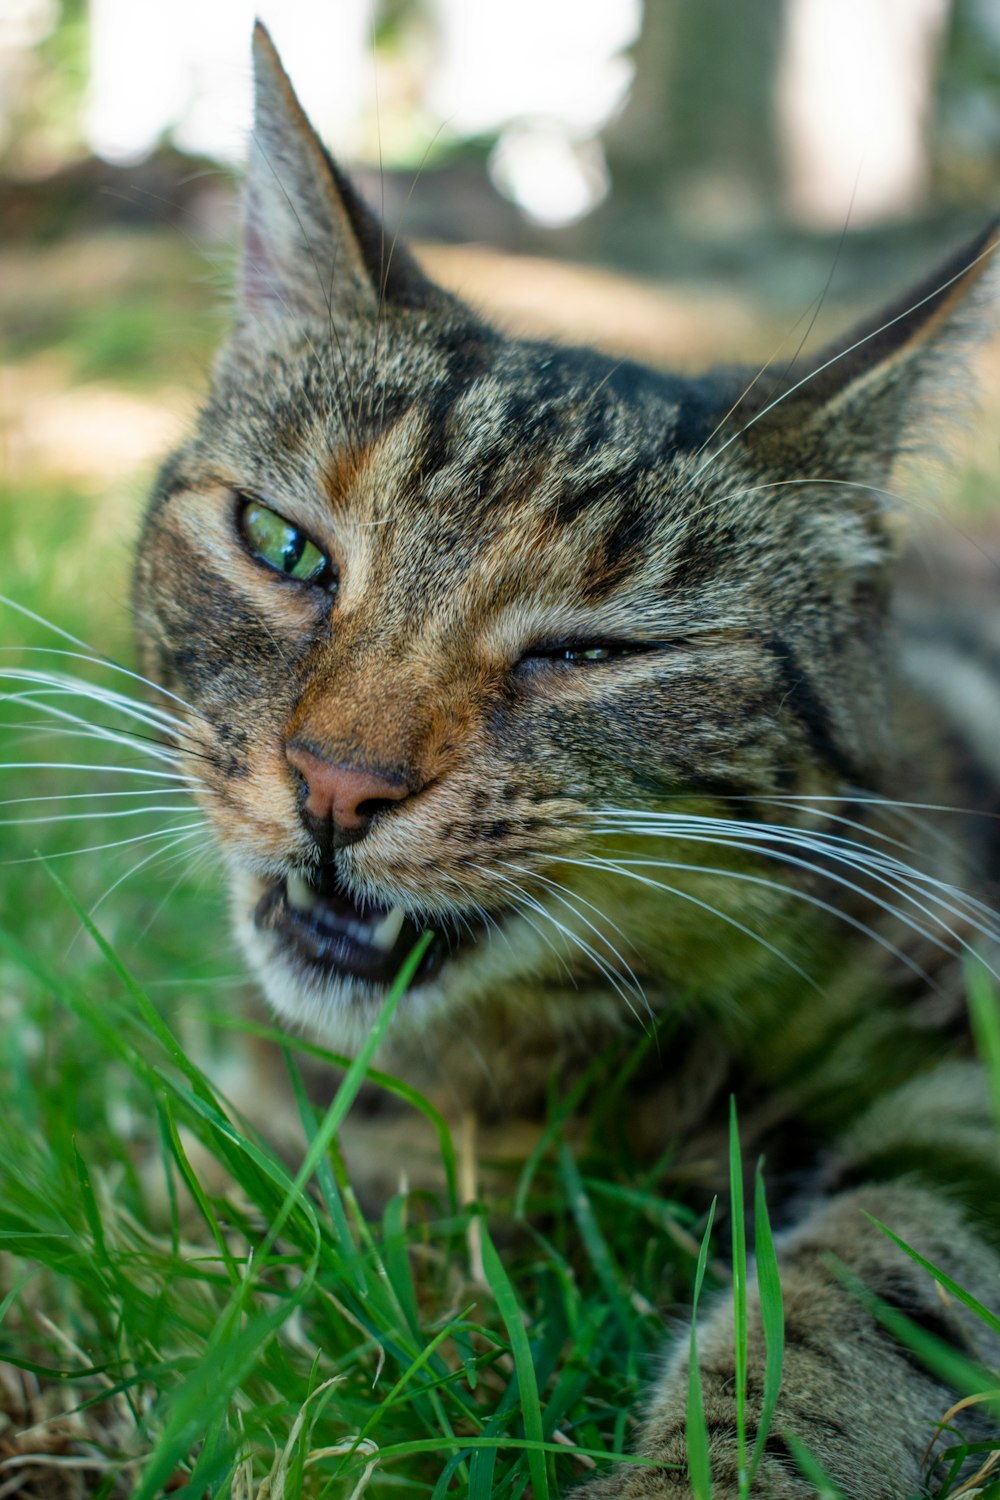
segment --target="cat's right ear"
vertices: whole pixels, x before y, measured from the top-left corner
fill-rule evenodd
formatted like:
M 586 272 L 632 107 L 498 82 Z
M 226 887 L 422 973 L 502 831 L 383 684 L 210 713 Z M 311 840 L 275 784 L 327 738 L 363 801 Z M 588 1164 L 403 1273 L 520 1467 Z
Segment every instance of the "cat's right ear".
M 336 323 L 338 312 L 374 312 L 381 299 L 416 307 L 439 295 L 402 246 L 394 244 L 343 173 L 329 157 L 301 107 L 266 28 L 258 21 L 253 32 L 254 115 L 249 154 L 239 288 L 239 312 L 256 322 L 262 317 Z

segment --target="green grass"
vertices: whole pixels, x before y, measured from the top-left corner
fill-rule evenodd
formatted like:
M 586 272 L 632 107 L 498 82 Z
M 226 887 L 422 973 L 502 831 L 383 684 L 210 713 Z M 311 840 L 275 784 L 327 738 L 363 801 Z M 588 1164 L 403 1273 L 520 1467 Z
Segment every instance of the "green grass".
M 323 1057 L 340 1084 L 325 1113 L 310 1104 L 299 1066 L 304 1047 L 276 1032 L 266 1040 L 285 1054 L 301 1110 L 302 1139 L 293 1160 L 278 1152 L 233 1109 L 63 882 L 49 881 L 55 906 L 88 929 L 98 960 L 75 972 L 0 928 L 4 994 L 19 1000 L 0 1071 L 7 1116 L 0 1143 L 0 1238 L 4 1271 L 0 1358 L 26 1373 L 80 1425 L 98 1493 L 152 1499 L 165 1491 L 190 1496 L 256 1495 L 267 1475 L 286 1497 L 390 1494 L 501 1496 L 564 1494 L 592 1463 L 606 1465 L 629 1432 L 623 1371 L 649 1381 L 666 1335 L 650 1304 L 700 1297 L 713 1247 L 712 1224 L 639 1182 L 639 1166 L 619 1161 L 609 1171 L 623 1193 L 604 1198 L 594 1173 L 609 1166 L 571 1147 L 557 1106 L 542 1152 L 507 1201 L 460 1203 L 449 1136 L 442 1132 L 441 1191 L 398 1193 L 375 1218 L 360 1211 L 338 1148 L 338 1134 L 402 986 L 389 998 L 366 1051 L 355 1060 Z M 756 1247 L 767 1347 L 765 1407 L 773 1413 L 781 1362 L 781 1301 L 760 1169 L 755 1194 Z M 692 1491 L 701 1500 L 712 1495 L 693 1326 L 688 1420 Z M 749 1280 L 739 1144 L 734 1117 L 731 1232 L 738 1288 Z M 745 1398 L 746 1301 L 736 1292 L 737 1411 Z M 658 1227 L 666 1214 L 701 1241 L 698 1258 L 683 1256 Z M 485 1283 L 476 1283 L 468 1254 L 473 1223 L 480 1225 Z M 925 1348 L 926 1333 L 894 1328 L 938 1368 L 941 1351 Z M 534 1231 L 511 1237 L 515 1195 Z M 622 1067 L 618 1057 L 591 1076 L 595 1093 Z M 949 1367 L 941 1372 L 967 1390 L 978 1372 Z M 760 1442 L 747 1460 L 743 1493 L 749 1494 Z M 957 1297 L 970 1299 L 932 1267 L 925 1268 Z M 240 1022 L 228 1018 L 223 1039 L 239 1036 Z M 411 1107 L 433 1112 L 405 1087 Z
M 2 930 L 6 990 L 16 983 L 21 1003 L 5 1065 L 4 1095 L 10 1104 L 0 1149 L 0 1236 L 10 1291 L 0 1331 L 0 1356 L 52 1386 L 101 1442 L 109 1493 L 151 1498 L 172 1483 L 182 1495 L 229 1494 L 239 1465 L 246 1484 L 283 1465 L 286 1495 L 345 1495 L 369 1470 L 370 1492 L 513 1494 L 560 1492 L 582 1468 L 572 1452 L 605 1463 L 619 1430 L 620 1369 L 645 1362 L 662 1337 L 656 1316 L 626 1299 L 610 1319 L 592 1285 L 602 1272 L 580 1250 L 572 1215 L 558 1193 L 588 1185 L 558 1131 L 536 1174 L 548 1240 L 527 1239 L 506 1270 L 487 1226 L 506 1236 L 504 1205 L 460 1205 L 444 1184 L 440 1196 L 399 1194 L 374 1221 L 359 1212 L 335 1140 L 369 1058 L 327 1059 L 342 1081 L 321 1119 L 304 1100 L 301 1160 L 293 1167 L 240 1119 L 181 1045 L 144 990 L 95 927 L 104 972 L 81 981 Z M 471 1283 L 467 1240 L 474 1219 L 481 1221 L 486 1286 Z M 222 1171 L 209 1187 L 191 1162 L 195 1142 Z M 616 1202 L 594 1229 L 607 1236 L 623 1212 Z M 58 898 L 90 927 L 66 886 Z M 294 1074 L 296 1044 L 277 1036 Z M 629 1243 L 641 1246 L 635 1214 L 626 1226 Z

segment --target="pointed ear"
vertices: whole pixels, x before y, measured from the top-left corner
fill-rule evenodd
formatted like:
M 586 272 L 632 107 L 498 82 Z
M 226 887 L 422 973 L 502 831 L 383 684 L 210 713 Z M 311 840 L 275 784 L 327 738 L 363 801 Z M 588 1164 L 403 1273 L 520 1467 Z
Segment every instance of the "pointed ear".
M 821 465 L 841 478 L 880 485 L 900 452 L 927 445 L 940 417 L 961 406 L 969 393 L 968 352 L 995 330 L 998 320 L 1000 265 L 1000 221 L 994 222 L 929 278 L 868 323 L 858 327 L 764 392 L 743 428 L 750 443 L 778 449 L 788 460 Z
M 408 306 L 420 306 L 440 295 L 402 246 L 394 243 L 322 146 L 297 99 L 266 28 L 258 21 L 253 32 L 254 120 L 249 153 L 239 294 L 240 309 L 251 314 L 330 321 L 340 308 L 374 312 L 381 298 Z

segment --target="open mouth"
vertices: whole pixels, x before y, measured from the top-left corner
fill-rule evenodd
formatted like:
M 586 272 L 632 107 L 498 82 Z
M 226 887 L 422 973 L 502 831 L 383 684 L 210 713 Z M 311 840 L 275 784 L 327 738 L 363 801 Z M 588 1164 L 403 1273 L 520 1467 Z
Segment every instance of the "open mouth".
M 355 899 L 345 889 L 332 864 L 308 880 L 292 873 L 269 888 L 259 900 L 253 913 L 256 927 L 273 932 L 301 959 L 324 971 L 389 985 L 427 926 L 407 915 L 401 906 L 385 906 Z M 458 939 L 450 940 L 437 930 L 412 980 L 414 985 L 428 981 L 459 946 Z

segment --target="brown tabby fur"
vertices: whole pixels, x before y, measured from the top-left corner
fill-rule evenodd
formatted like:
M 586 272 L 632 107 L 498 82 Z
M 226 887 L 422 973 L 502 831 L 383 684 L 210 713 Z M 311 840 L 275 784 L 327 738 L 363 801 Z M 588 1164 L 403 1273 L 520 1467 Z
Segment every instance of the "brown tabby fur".
M 827 1136 L 826 1164 L 781 1249 L 788 1341 L 782 1397 L 758 1485 L 776 1498 L 809 1494 L 778 1433 L 796 1431 L 851 1498 L 907 1494 L 920 1487 L 920 1454 L 950 1395 L 887 1336 L 828 1267 L 834 1255 L 871 1289 L 953 1341 L 993 1358 L 981 1330 L 863 1218 L 868 1209 L 986 1302 L 996 1301 L 1000 1271 L 978 1211 L 996 1203 L 997 1153 L 983 1082 L 963 1038 L 961 940 L 980 940 L 967 911 L 905 922 L 914 909 L 869 878 L 788 844 L 761 854 L 755 827 L 851 835 L 867 851 L 900 825 L 871 798 L 962 803 L 939 745 L 941 719 L 900 684 L 888 612 L 891 541 L 883 486 L 940 402 L 948 374 L 989 300 L 993 230 L 872 326 L 791 373 L 724 371 L 685 381 L 586 351 L 506 339 L 425 278 L 401 246 L 392 245 L 313 135 L 264 31 L 257 29 L 257 94 L 239 311 L 196 432 L 162 471 L 139 552 L 134 600 L 147 671 L 186 700 L 199 795 L 230 866 L 236 928 L 276 1010 L 344 1046 L 363 1036 L 385 987 L 316 970 L 254 908 L 288 874 L 316 875 L 320 855 L 285 748 L 294 742 L 330 765 L 378 772 L 406 791 L 333 857 L 341 885 L 356 901 L 399 906 L 449 944 L 443 967 L 404 998 L 387 1060 L 452 1111 L 530 1119 L 554 1070 L 568 1075 L 647 1007 L 680 1015 L 651 1076 L 635 1084 L 628 1122 L 640 1145 L 722 1165 L 724 1100 L 735 1087 L 748 1140 L 778 1154 L 807 1133 Z M 685 1367 L 675 1359 L 651 1397 L 638 1448 L 680 1469 L 614 1468 L 591 1484 L 592 1495 L 685 1494 Z M 237 529 L 240 496 L 254 496 L 306 533 L 337 568 L 337 588 L 287 581 L 250 554 Z M 702 1328 L 703 1379 L 717 1495 L 736 1495 L 731 1310 L 720 1305 Z M 967 885 L 968 866 L 915 818 L 904 832 L 907 862 Z M 651 810 L 747 823 L 751 830 L 714 844 L 644 828 Z M 760 1339 L 751 1344 L 750 1432 L 761 1401 Z M 614 646 L 608 660 L 558 660 L 553 647 Z M 591 856 L 674 864 L 608 870 Z M 607 832 L 606 809 L 634 814 Z M 893 736 L 902 715 L 911 753 Z

